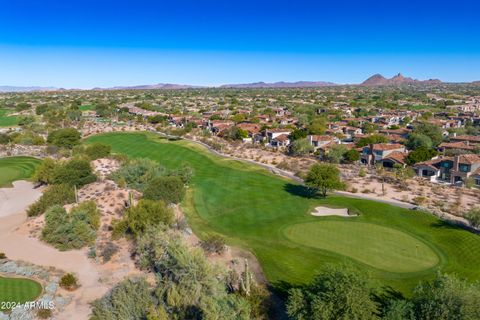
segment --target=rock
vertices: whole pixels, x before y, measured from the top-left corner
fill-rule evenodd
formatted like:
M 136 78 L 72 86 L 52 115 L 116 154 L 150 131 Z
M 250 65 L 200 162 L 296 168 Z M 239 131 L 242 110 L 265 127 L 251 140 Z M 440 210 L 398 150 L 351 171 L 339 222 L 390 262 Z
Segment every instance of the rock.
M 25 310 L 23 306 L 22 306 L 12 309 L 10 316 L 10 320 L 32 320 L 35 318 L 30 310 Z
M 45 292 L 49 294 L 54 295 L 57 290 L 58 286 L 58 283 L 54 282 L 50 282 L 45 288 Z

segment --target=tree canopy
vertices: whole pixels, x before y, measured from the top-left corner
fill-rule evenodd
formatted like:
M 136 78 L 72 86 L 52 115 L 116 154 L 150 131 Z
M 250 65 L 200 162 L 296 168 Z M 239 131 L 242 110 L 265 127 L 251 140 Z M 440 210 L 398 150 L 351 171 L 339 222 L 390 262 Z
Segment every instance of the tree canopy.
M 52 145 L 62 148 L 72 149 L 76 145 L 80 144 L 81 135 L 79 131 L 73 128 L 63 128 L 50 132 L 47 139 L 47 142 Z
M 340 172 L 338 168 L 334 165 L 328 164 L 314 164 L 310 169 L 305 180 L 306 185 L 322 195 L 324 197 L 326 196 L 328 191 L 335 190 L 339 190 L 344 189 L 345 185 L 340 178 Z

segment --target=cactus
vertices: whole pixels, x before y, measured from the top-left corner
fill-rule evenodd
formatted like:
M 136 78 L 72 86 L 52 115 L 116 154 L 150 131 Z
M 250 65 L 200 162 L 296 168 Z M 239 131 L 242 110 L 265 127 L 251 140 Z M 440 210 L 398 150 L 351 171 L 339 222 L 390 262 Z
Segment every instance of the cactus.
M 252 273 L 251 273 L 249 269 L 248 261 L 249 260 L 245 259 L 245 268 L 240 279 L 240 281 L 241 289 L 246 296 L 249 296 L 251 291 L 251 287 L 253 279 Z

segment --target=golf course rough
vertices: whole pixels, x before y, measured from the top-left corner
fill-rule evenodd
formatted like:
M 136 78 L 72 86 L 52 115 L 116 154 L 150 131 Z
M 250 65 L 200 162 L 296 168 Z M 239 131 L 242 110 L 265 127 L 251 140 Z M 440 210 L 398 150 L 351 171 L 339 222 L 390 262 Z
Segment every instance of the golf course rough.
M 387 285 L 406 294 L 421 280 L 432 279 L 438 270 L 473 280 L 480 280 L 480 237 L 454 226 L 449 225 L 433 216 L 420 211 L 412 211 L 377 202 L 340 196 L 330 196 L 325 199 L 313 199 L 302 196 L 302 187 L 289 180 L 274 175 L 259 166 L 213 155 L 205 148 L 189 141 L 168 141 L 152 133 L 109 133 L 88 138 L 88 142 L 103 142 L 111 145 L 114 152 L 123 153 L 132 158 L 150 158 L 170 169 L 175 169 L 183 163 L 189 164 L 195 172 L 188 194 L 182 206 L 195 233 L 202 237 L 212 232 L 223 234 L 229 243 L 249 250 L 256 255 L 268 280 L 274 285 L 284 282 L 294 284 L 305 283 L 328 264 L 350 264 L 368 272 L 382 286 Z M 314 217 L 309 214 L 317 206 L 347 208 L 353 212 L 359 213 L 359 217 Z
M 26 180 L 30 179 L 33 175 L 37 166 L 40 164 L 41 160 L 31 157 L 17 156 L 15 157 L 10 157 L 0 158 L 0 187 L 6 187 L 11 186 L 12 181 L 22 180 Z
M 20 278 L 10 278 L 0 277 L 0 310 L 4 311 L 10 309 L 12 305 L 23 304 L 23 303 L 36 300 L 42 292 L 42 288 L 41 284 L 35 281 L 30 279 Z

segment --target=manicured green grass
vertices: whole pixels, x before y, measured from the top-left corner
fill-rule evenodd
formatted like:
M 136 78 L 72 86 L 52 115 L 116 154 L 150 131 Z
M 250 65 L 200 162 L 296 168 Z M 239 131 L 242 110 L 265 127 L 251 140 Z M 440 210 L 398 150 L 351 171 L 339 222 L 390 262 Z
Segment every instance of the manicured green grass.
M 8 278 L 0 277 L 0 302 L 9 303 L 18 303 L 22 304 L 28 301 L 34 301 L 41 294 L 42 290 L 41 284 L 37 282 L 30 279 L 16 278 Z M 7 308 L 3 308 L 2 310 L 7 310 Z
M 39 159 L 28 157 L 18 156 L 20 157 L 12 157 L 0 158 L 0 187 L 11 186 L 11 182 L 18 180 L 22 180 L 31 178 L 36 168 L 41 162 Z
M 0 127 L 9 127 L 18 125 L 18 123 L 20 119 L 20 117 L 16 116 L 9 116 L 8 113 L 9 113 L 8 110 L 4 109 L 0 109 Z
M 82 111 L 87 111 L 92 110 L 94 109 L 94 105 L 83 105 L 79 107 L 79 110 Z
M 293 242 L 303 245 L 338 253 L 349 257 L 381 270 L 389 272 L 415 272 L 425 270 L 433 267 L 439 263 L 440 259 L 430 247 L 422 241 L 396 229 L 369 223 L 362 223 L 339 221 L 328 221 L 322 220 L 320 221 L 296 224 L 285 229 L 285 235 Z
M 294 284 L 306 282 L 328 264 L 348 263 L 366 270 L 381 285 L 387 285 L 408 294 L 418 281 L 432 278 L 437 270 L 452 273 L 473 280 L 480 279 L 480 237 L 459 228 L 453 227 L 426 213 L 408 210 L 372 201 L 330 195 L 327 199 L 316 199 L 306 198 L 301 195 L 302 188 L 290 181 L 276 176 L 257 166 L 213 155 L 204 148 L 188 141 L 168 142 L 153 134 L 112 133 L 89 138 L 87 142 L 103 142 L 112 145 L 114 151 L 126 154 L 134 158 L 143 157 L 155 160 L 169 168 L 175 168 L 184 162 L 188 163 L 196 170 L 187 198 L 182 205 L 195 232 L 203 236 L 208 233 L 215 232 L 226 236 L 230 244 L 241 246 L 250 250 L 257 256 L 267 277 L 273 285 L 279 285 L 283 282 Z M 317 205 L 348 208 L 361 214 L 355 218 L 329 217 L 315 217 L 308 214 Z

